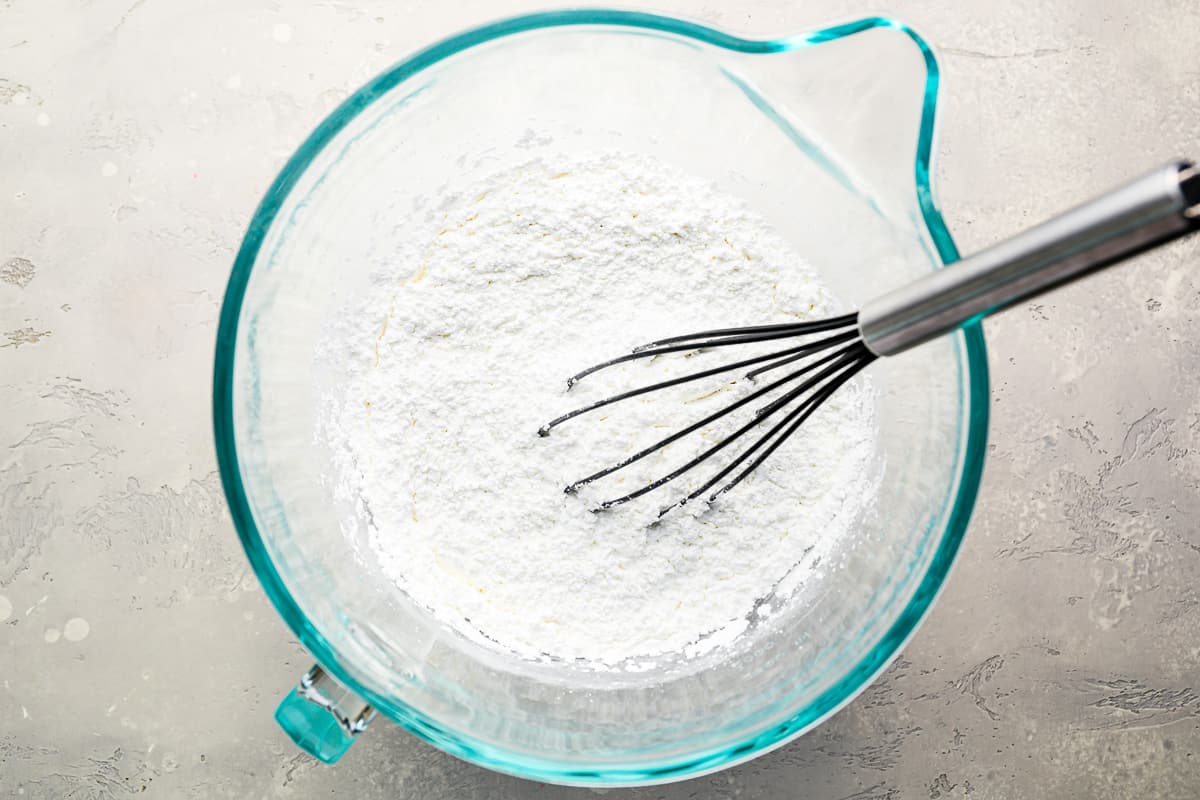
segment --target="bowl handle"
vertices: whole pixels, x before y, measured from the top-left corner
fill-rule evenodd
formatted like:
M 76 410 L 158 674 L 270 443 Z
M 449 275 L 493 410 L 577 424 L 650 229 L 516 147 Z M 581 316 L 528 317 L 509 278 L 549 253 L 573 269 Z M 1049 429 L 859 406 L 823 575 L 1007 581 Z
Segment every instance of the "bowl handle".
M 275 720 L 296 745 L 321 762 L 331 764 L 339 760 L 375 716 L 375 709 L 335 680 L 318 665 L 314 665 L 300 680 L 296 688 L 285 696 L 275 711 Z

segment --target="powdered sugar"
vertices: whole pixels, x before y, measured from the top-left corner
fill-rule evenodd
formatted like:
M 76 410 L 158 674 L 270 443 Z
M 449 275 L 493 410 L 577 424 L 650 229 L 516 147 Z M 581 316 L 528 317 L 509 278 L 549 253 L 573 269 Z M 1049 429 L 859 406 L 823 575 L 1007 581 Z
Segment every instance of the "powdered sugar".
M 375 277 L 373 287 L 327 335 L 323 358 L 344 366 L 348 377 L 324 399 L 322 435 L 335 455 L 328 477 L 340 496 L 351 499 L 361 519 L 346 521 L 347 531 L 366 521 L 374 557 L 402 590 L 458 631 L 527 657 L 581 660 L 599 666 L 635 666 L 665 654 L 694 653 L 731 642 L 771 609 L 763 604 L 783 582 L 798 583 L 827 546 L 852 529 L 873 500 L 872 465 L 876 456 L 873 394 L 862 381 L 845 386 L 751 477 L 711 507 L 695 502 L 649 526 L 660 508 L 713 474 L 720 462 L 691 472 L 636 502 L 596 515 L 596 501 L 624 494 L 678 466 L 746 417 L 727 420 L 568 497 L 562 487 L 728 404 L 755 387 L 738 373 L 650 395 L 572 420 L 543 439 L 535 433 L 544 422 L 592 399 L 730 359 L 730 353 L 639 361 L 591 376 L 567 392 L 565 377 L 654 338 L 701 329 L 825 317 L 841 310 L 810 267 L 740 201 L 647 157 L 610 153 L 584 159 L 548 157 L 496 173 L 445 202 L 438 217 Z

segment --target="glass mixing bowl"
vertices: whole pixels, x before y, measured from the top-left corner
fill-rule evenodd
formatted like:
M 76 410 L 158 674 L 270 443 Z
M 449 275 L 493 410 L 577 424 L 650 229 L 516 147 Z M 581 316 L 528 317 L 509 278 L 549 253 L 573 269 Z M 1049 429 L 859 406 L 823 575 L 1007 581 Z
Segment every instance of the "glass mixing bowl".
M 234 521 L 253 567 L 277 610 L 319 663 L 283 701 L 275 716 L 296 742 L 323 761 L 335 761 L 377 711 L 443 750 L 492 769 L 551 782 L 596 785 L 651 783 L 685 778 L 751 758 L 813 727 L 861 691 L 905 643 L 937 594 L 961 540 L 979 483 L 986 434 L 987 376 L 983 337 L 977 325 L 869 368 L 878 396 L 883 471 L 878 512 L 804 578 L 790 607 L 744 634 L 740 645 L 639 673 L 601 672 L 563 664 L 535 664 L 477 644 L 440 626 L 381 573 L 361 539 L 342 533 L 345 513 L 321 478 L 329 459 L 315 433 L 316 398 L 339 379 L 313 357 L 325 319 L 367 286 L 367 276 L 408 236 L 424 207 L 478 171 L 547 149 L 575 154 L 611 148 L 655 156 L 741 197 L 775 226 L 843 298 L 853 305 L 958 258 L 934 201 L 930 172 L 938 70 L 929 46 L 901 22 L 876 17 L 778 39 L 750 40 L 670 17 L 619 11 L 590 10 L 534 14 L 474 29 L 424 49 L 359 89 L 315 130 L 283 168 L 255 214 L 234 265 L 220 319 L 214 379 L 215 434 L 221 473 Z

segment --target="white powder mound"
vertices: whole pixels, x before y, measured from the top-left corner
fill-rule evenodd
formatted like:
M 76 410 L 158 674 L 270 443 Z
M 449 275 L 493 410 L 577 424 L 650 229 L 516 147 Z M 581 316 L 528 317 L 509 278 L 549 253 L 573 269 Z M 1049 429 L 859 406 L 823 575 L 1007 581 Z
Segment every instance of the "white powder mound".
M 844 387 L 750 477 L 710 506 L 699 499 L 651 524 L 659 510 L 714 474 L 737 447 L 638 500 L 599 514 L 590 509 L 669 472 L 749 418 L 743 415 L 691 436 L 568 497 L 562 489 L 782 375 L 782 370 L 748 382 L 744 370 L 651 394 L 572 419 L 542 439 L 538 427 L 566 411 L 606 395 L 762 352 L 744 347 L 638 361 L 594 374 L 567 392 L 566 377 L 656 338 L 703 329 L 822 318 L 842 311 L 810 267 L 741 202 L 704 182 L 644 156 L 608 153 L 590 158 L 544 158 L 491 176 L 446 202 L 424 235 L 411 240 L 327 338 L 325 354 L 350 375 L 325 402 L 322 434 L 335 453 L 329 479 L 361 511 L 380 567 L 411 598 L 463 634 L 533 659 L 575 659 L 601 667 L 642 668 L 664 655 L 693 655 L 733 641 L 776 602 L 775 588 L 801 582 L 821 553 L 847 534 L 874 500 L 873 465 L 877 456 L 873 393 L 861 379 Z M 766 401 L 747 404 L 749 415 Z

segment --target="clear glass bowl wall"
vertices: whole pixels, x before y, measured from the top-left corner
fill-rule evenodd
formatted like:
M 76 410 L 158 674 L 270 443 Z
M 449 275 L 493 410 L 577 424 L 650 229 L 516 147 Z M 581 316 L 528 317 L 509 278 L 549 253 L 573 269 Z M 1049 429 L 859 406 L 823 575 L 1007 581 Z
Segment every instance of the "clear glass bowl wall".
M 431 203 L 487 172 L 546 153 L 615 150 L 647 154 L 711 180 L 764 215 L 853 307 L 956 256 L 934 207 L 927 172 L 937 79 L 932 57 L 911 32 L 884 19 L 778 41 L 752 42 L 665 18 L 615 12 L 590 12 L 599 26 L 562 13 L 444 44 L 401 65 L 356 94 L 317 131 L 285 169 L 256 215 L 231 281 L 218 348 L 216 403 L 218 446 L 231 507 L 255 569 L 286 620 L 325 666 L 396 721 L 450 752 L 506 772 L 569 783 L 640 783 L 686 776 L 749 757 L 807 729 L 859 692 L 912 632 L 948 570 L 977 488 L 986 419 L 986 374 L 981 337 L 976 327 L 869 368 L 880 402 L 882 484 L 878 511 L 806 578 L 789 610 L 747 633 L 738 647 L 640 673 L 603 673 L 562 664 L 538 665 L 476 645 L 444 629 L 381 574 L 362 535 L 346 540 L 342 522 L 355 512 L 336 503 L 322 477 L 328 459 L 315 436 L 317 399 L 342 377 L 318 366 L 313 354 L 325 324 L 415 230 Z

